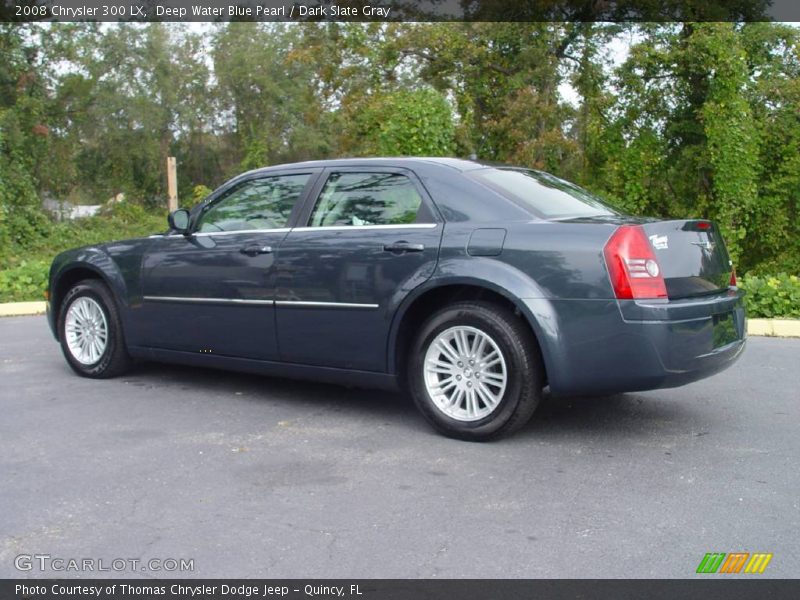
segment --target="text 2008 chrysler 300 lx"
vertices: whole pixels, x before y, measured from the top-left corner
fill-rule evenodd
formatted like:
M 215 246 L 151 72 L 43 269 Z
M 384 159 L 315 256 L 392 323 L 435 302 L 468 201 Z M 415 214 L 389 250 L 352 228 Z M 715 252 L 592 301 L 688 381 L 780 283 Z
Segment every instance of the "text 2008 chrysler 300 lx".
M 248 172 L 229 181 L 191 211 L 179 210 L 170 215 L 167 234 L 70 250 L 55 258 L 50 273 L 49 321 L 70 366 L 82 376 L 109 377 L 123 372 L 133 359 L 159 360 L 377 387 L 406 387 L 427 419 L 442 433 L 464 439 L 487 439 L 517 429 L 530 418 L 546 385 L 554 395 L 597 394 L 675 386 L 706 377 L 733 364 L 745 346 L 745 314 L 732 267 L 717 225 L 706 220 L 658 220 L 621 215 L 579 187 L 542 172 L 516 168 L 499 168 L 457 159 L 396 158 L 335 160 L 284 165 Z

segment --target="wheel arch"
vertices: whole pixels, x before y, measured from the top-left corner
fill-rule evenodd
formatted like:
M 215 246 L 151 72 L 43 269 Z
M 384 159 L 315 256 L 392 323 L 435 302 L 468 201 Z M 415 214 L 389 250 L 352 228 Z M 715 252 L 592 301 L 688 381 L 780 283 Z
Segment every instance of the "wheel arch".
M 57 340 L 59 340 L 58 321 L 63 301 L 69 290 L 78 282 L 88 279 L 98 280 L 105 284 L 117 304 L 118 309 L 123 308 L 119 298 L 124 297 L 124 283 L 121 278 L 117 281 L 97 265 L 89 262 L 75 262 L 61 269 L 53 278 L 50 285 L 49 294 L 50 309 L 53 322 L 53 332 Z M 123 324 L 125 320 L 123 316 Z
M 402 385 L 405 375 L 405 364 L 408 351 L 419 328 L 428 316 L 440 308 L 455 301 L 468 300 L 488 301 L 506 307 L 519 317 L 530 331 L 542 357 L 546 386 L 552 357 L 551 347 L 548 341 L 550 327 L 546 328 L 541 327 L 540 318 L 549 324 L 553 317 L 549 312 L 549 303 L 537 302 L 534 306 L 522 300 L 523 296 L 490 280 L 476 277 L 462 276 L 432 279 L 409 295 L 397 311 L 389 336 L 388 365 L 391 373 L 397 375 Z

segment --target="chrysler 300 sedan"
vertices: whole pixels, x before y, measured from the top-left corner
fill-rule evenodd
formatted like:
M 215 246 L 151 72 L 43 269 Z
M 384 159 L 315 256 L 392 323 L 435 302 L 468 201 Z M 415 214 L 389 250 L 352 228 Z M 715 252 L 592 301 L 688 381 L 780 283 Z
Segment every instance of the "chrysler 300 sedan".
M 173 362 L 354 385 L 407 390 L 426 419 L 444 435 L 481 441 L 514 431 L 530 419 L 546 386 L 553 396 L 600 394 L 678 386 L 713 374 L 733 364 L 745 346 L 745 318 L 742 299 L 718 226 L 707 220 L 657 220 L 623 215 L 581 188 L 543 172 L 439 157 L 335 160 L 282 165 L 247 172 L 226 183 L 191 211 L 178 210 L 169 215 L 169 230 L 163 234 L 71 250 L 57 256 L 50 270 L 48 319 L 69 365 L 80 375 L 102 379 L 123 373 L 135 359 Z

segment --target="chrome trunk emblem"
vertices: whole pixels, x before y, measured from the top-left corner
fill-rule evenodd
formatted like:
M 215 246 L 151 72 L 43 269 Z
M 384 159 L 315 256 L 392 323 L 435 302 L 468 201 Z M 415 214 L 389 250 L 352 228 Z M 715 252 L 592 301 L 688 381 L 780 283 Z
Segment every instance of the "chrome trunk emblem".
M 656 234 L 648 237 L 654 249 L 659 250 L 668 249 L 668 238 L 666 235 L 660 236 Z
M 715 243 L 708 240 L 707 241 L 691 242 L 692 244 L 700 247 L 700 248 L 709 252 L 713 251 L 715 247 Z

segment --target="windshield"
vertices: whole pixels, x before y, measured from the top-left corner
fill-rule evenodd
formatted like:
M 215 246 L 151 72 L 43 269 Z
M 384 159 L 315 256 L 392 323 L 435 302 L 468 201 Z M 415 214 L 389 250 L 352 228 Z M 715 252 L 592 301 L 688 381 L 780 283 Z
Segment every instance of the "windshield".
M 529 209 L 537 216 L 548 219 L 606 216 L 611 216 L 620 214 L 588 191 L 566 181 L 544 172 L 524 169 L 498 168 L 470 171 L 466 175 L 504 196 Z

